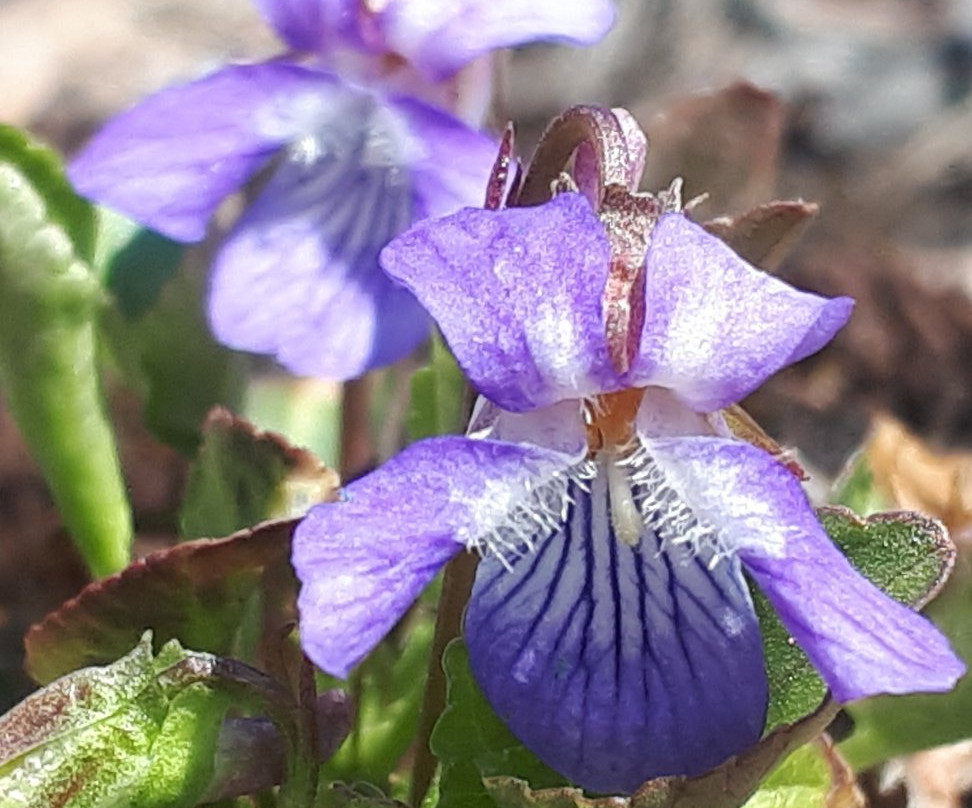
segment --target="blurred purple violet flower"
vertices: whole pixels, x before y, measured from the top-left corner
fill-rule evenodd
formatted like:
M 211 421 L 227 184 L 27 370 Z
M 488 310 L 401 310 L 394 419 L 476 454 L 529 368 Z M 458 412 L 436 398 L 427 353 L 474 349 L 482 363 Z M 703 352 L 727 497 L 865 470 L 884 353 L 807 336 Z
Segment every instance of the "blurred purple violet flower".
M 208 316 L 217 339 L 232 347 L 272 355 L 294 373 L 349 379 L 409 354 L 428 334 L 429 319 L 410 292 L 391 282 L 378 268 L 378 251 L 414 221 L 479 203 L 496 145 L 456 116 L 463 113 L 478 125 L 490 71 L 490 50 L 544 38 L 589 44 L 604 35 L 614 19 L 610 0 L 566 2 L 503 0 L 256 0 L 260 11 L 293 52 L 262 64 L 228 66 L 199 80 L 159 92 L 111 121 L 71 163 L 68 174 L 79 192 L 179 241 L 199 241 L 219 203 L 261 170 L 270 169 L 266 184 L 233 227 L 216 256 L 209 291 Z
M 302 583 L 299 604 L 303 646 L 318 666 L 342 677 L 385 635 L 440 567 L 464 547 L 482 553 L 463 627 L 473 673 L 495 711 L 540 759 L 579 785 L 597 792 L 628 793 L 653 776 L 701 774 L 758 741 L 763 730 L 768 697 L 760 632 L 745 574 L 761 588 L 840 702 L 877 694 L 948 690 L 964 669 L 944 638 L 926 619 L 885 595 L 853 569 L 822 529 L 795 476 L 763 450 L 732 437 L 718 411 L 742 399 L 776 371 L 821 349 L 849 318 L 853 301 L 804 293 L 754 268 L 676 209 L 659 208 L 642 264 L 644 323 L 632 325 L 630 362 L 619 372 L 606 329 L 614 225 L 594 213 L 585 195 L 566 192 L 539 206 L 465 211 L 418 224 L 384 249 L 382 265 L 427 307 L 481 398 L 469 437 L 440 437 L 413 444 L 375 472 L 348 485 L 340 502 L 315 507 L 296 530 L 293 563 Z

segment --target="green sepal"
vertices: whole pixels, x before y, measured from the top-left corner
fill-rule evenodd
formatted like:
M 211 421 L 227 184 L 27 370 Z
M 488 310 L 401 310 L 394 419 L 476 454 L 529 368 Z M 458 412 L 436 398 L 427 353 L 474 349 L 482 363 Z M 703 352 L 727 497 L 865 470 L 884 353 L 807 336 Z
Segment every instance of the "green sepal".
M 0 719 L 0 747 L 5 755 L 0 762 L 0 808 L 176 808 L 192 808 L 209 783 L 220 723 L 230 698 L 205 681 L 212 666 L 213 657 L 184 650 L 175 642 L 169 643 L 154 657 L 149 633 L 130 654 L 105 667 L 87 668 L 69 674 L 28 697 Z
M 86 202 L 73 198 L 62 177 L 56 175 L 50 157 L 37 147 L 15 152 L 13 161 L 0 151 L 0 382 L 9 409 L 44 474 L 63 519 L 93 574 L 98 578 L 116 571 L 128 564 L 131 539 L 131 516 L 111 428 L 105 413 L 98 372 L 95 321 L 105 300 L 97 279 L 80 257 L 89 252 Z M 7 147 L 18 138 L 5 128 L 0 141 Z
M 943 526 L 938 522 L 918 514 L 907 512 L 881 513 L 863 520 L 845 508 L 821 508 L 818 515 L 825 530 L 858 571 L 893 598 L 914 608 L 921 608 L 938 592 L 954 564 L 954 549 Z M 791 723 L 815 709 L 823 699 L 826 688 L 806 656 L 790 636 L 756 586 L 751 586 L 763 637 L 764 652 L 770 688 L 767 729 Z

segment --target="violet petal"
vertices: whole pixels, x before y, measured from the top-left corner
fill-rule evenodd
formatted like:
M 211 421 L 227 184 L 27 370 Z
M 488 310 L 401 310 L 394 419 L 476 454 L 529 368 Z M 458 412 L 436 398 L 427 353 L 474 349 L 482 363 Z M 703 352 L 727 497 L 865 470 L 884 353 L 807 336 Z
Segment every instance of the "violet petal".
M 626 378 L 631 386 L 657 385 L 672 389 L 685 403 L 700 412 L 712 412 L 740 400 L 780 369 L 821 349 L 850 317 L 853 301 L 844 297 L 830 299 L 799 291 L 748 264 L 719 240 L 679 213 L 663 215 L 654 228 L 645 265 L 645 294 L 646 320 L 638 353 Z
M 341 678 L 370 651 L 393 626 L 441 566 L 464 547 L 475 547 L 483 536 L 505 524 L 536 481 L 546 479 L 564 466 L 565 460 L 554 453 L 523 446 L 451 436 L 414 443 L 372 473 L 348 485 L 339 502 L 316 506 L 299 525 L 294 536 L 292 563 L 302 585 L 298 600 L 302 643 L 309 657 L 324 670 Z
M 405 356 L 427 337 L 431 322 L 412 294 L 388 278 L 377 265 L 382 246 L 411 223 L 413 191 L 407 166 L 410 138 L 397 113 L 369 95 L 348 90 L 335 101 L 327 124 L 295 144 L 254 203 L 250 205 L 220 249 L 211 278 L 208 316 L 217 339 L 232 347 L 273 355 L 293 373 L 341 379 L 351 378 Z
M 401 54 L 412 62 L 431 79 L 445 78 L 479 55 L 494 49 L 519 45 L 537 41 L 559 41 L 578 45 L 595 43 L 607 33 L 614 21 L 614 8 L 611 0 L 576 0 L 566 3 L 555 0 L 532 0 L 528 4 L 516 0 L 392 0 L 381 15 L 380 23 L 388 49 Z
M 600 301 L 609 267 L 609 247 L 605 233 L 586 200 L 579 194 L 565 193 L 538 207 L 497 210 L 466 209 L 443 219 L 421 222 L 387 246 L 380 257 L 385 271 L 411 289 L 438 324 L 463 370 L 481 393 L 505 409 L 522 412 L 567 398 L 577 398 L 621 386 L 608 359 Z
M 258 10 L 267 22 L 293 50 L 313 52 L 319 50 L 336 30 L 353 22 L 358 6 L 357 0 L 253 0 Z
M 455 117 L 415 99 L 399 96 L 389 99 L 389 104 L 401 118 L 409 133 L 408 169 L 414 191 L 414 219 L 448 215 L 465 206 L 478 207 L 482 205 L 497 149 L 496 140 L 471 128 Z
M 683 438 L 651 441 L 650 449 L 679 493 L 701 521 L 716 527 L 729 553 L 735 553 L 763 591 L 838 700 L 846 701 L 878 694 L 949 690 L 965 669 L 937 628 L 922 616 L 887 596 L 855 570 L 828 538 L 793 475 L 763 451 L 742 442 L 710 438 Z
M 542 538 L 534 552 L 508 559 L 512 572 L 495 556 L 481 561 L 464 622 L 472 672 L 495 711 L 541 760 L 582 787 L 598 792 L 629 793 L 653 776 L 701 774 L 758 741 L 764 725 L 767 689 L 758 624 L 738 561 L 724 558 L 712 566 L 712 552 L 673 542 L 663 531 L 645 527 L 635 547 L 619 539 L 612 526 L 607 476 L 603 471 L 586 486 L 571 482 L 562 519 L 552 536 Z
M 335 77 L 283 61 L 227 68 L 191 83 L 162 90 L 109 122 L 69 164 L 68 174 L 77 191 L 179 241 L 194 241 L 202 239 L 209 219 L 222 199 L 240 187 L 252 173 L 264 165 L 280 146 L 311 130 L 324 112 L 335 89 Z

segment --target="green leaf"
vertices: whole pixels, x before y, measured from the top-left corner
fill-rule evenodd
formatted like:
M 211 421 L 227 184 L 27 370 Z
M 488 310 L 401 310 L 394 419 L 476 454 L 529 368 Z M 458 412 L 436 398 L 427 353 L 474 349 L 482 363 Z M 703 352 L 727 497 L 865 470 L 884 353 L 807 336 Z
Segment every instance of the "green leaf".
M 864 520 L 844 508 L 823 508 L 818 513 L 825 530 L 860 572 L 892 597 L 914 608 L 919 608 L 929 601 L 941 587 L 953 563 L 954 550 L 941 524 L 918 514 L 902 512 L 876 514 Z M 770 689 L 767 729 L 790 723 L 813 710 L 823 699 L 825 688 L 806 656 L 786 631 L 764 597 L 753 586 L 754 600 L 761 627 Z
M 810 806 L 823 806 L 825 797 L 830 787 L 830 772 L 818 746 L 810 744 L 798 749 L 781 762 L 762 784 L 759 789 L 745 804 L 744 808 L 806 808 Z
M 432 339 L 431 355 L 428 365 L 416 372 L 412 378 L 410 407 L 406 419 L 406 427 L 410 443 L 428 437 L 462 431 L 466 382 L 454 359 L 439 337 Z
M 127 652 L 149 626 L 159 644 L 174 638 L 198 650 L 223 655 L 241 655 L 237 645 L 238 633 L 252 599 L 262 593 L 267 568 L 287 570 L 293 521 L 266 523 L 224 539 L 187 542 L 149 555 L 115 576 L 93 583 L 29 630 L 25 639 L 27 673 L 43 684 L 82 666 L 108 662 Z M 289 575 L 274 578 L 289 581 Z
M 494 808 L 494 802 L 482 780 L 484 776 L 502 775 L 523 779 L 538 788 L 566 785 L 566 781 L 541 763 L 516 739 L 489 706 L 475 682 L 469 670 L 467 650 L 461 640 L 456 639 L 449 644 L 443 656 L 443 664 L 447 678 L 446 706 L 431 735 L 430 747 L 441 763 L 439 808 Z
M 42 470 L 64 521 L 93 574 L 98 577 L 118 570 L 128 563 L 131 539 L 130 510 L 101 393 L 96 360 L 95 320 L 103 297 L 96 279 L 77 254 L 86 250 L 85 203 L 71 197 L 62 178 L 55 175 L 50 157 L 32 146 L 15 155 L 13 164 L 0 152 L 0 380 L 8 406 Z M 11 130 L 0 130 L 0 141 L 10 152 Z M 71 236 L 83 240 L 79 247 L 72 243 Z M 70 236 L 60 223 L 71 226 Z
M 865 804 L 863 796 L 856 786 L 855 779 L 852 771 L 837 753 L 828 737 L 823 736 L 815 743 L 801 747 L 785 758 L 763 782 L 757 792 L 745 803 L 744 808 L 807 808 L 814 805 L 823 808 L 862 808 Z
M 93 265 L 103 284 L 111 293 L 120 312 L 128 319 L 137 318 L 149 310 L 157 300 L 165 283 L 175 275 L 185 250 L 182 245 L 105 208 L 98 208 L 98 234 Z
M 230 699 L 206 682 L 214 664 L 211 656 L 185 651 L 173 642 L 154 657 L 148 633 L 131 653 L 107 667 L 81 669 L 36 692 L 0 718 L 0 750 L 0 807 L 5 808 L 122 808 L 189 808 L 195 804 L 209 782 L 221 718 Z
M 338 465 L 340 454 L 341 390 L 338 384 L 321 380 L 296 378 L 276 373 L 256 376 L 249 380 L 241 414 L 259 428 L 273 431 L 286 436 L 291 443 L 305 447 L 317 457 L 331 465 Z
M 929 602 L 940 590 L 954 564 L 955 550 L 942 523 L 920 514 L 902 511 L 873 514 L 864 520 L 844 508 L 823 508 L 818 512 L 825 530 L 858 570 L 881 589 L 895 599 L 917 609 Z
M 826 687 L 805 655 L 783 626 L 771 605 L 753 582 L 749 583 L 762 635 L 765 664 L 769 687 L 769 698 L 766 723 L 766 731 L 791 723 L 813 711 L 823 700 L 826 694 Z
M 834 485 L 830 499 L 835 505 L 847 507 L 854 513 L 866 516 L 888 508 L 892 505 L 875 484 L 873 473 L 866 453 L 862 451 L 855 454 L 845 466 Z
M 66 233 L 79 259 L 89 263 L 93 260 L 96 236 L 96 221 L 95 208 L 76 194 L 64 174 L 60 158 L 54 151 L 31 140 L 27 134 L 13 127 L 0 124 L 0 164 L 10 165 L 21 175 L 28 178 L 33 189 L 44 201 L 49 222 Z
M 354 672 L 348 686 L 356 707 L 353 732 L 347 741 L 324 768 L 325 776 L 332 781 L 376 783 L 389 790 L 392 783 L 391 775 L 414 741 L 418 726 L 430 648 L 434 631 L 433 616 L 420 606 L 412 611 L 391 636 L 387 637 Z
M 181 529 L 184 537 L 223 536 L 266 520 L 302 516 L 312 505 L 335 497 L 339 482 L 336 473 L 323 466 L 308 452 L 292 447 L 278 434 L 258 431 L 246 421 L 218 407 L 208 417 L 203 428 L 204 439 L 190 472 L 181 515 Z
M 195 453 L 201 440 L 200 430 L 207 413 L 216 405 L 237 409 L 241 400 L 245 382 L 243 357 L 216 343 L 210 334 L 203 308 L 205 267 L 197 261 L 186 260 L 176 275 L 166 283 L 153 307 L 136 319 L 124 315 L 118 305 L 109 308 L 100 320 L 100 335 L 122 376 L 144 402 L 143 416 L 146 424 L 158 438 L 186 454 Z

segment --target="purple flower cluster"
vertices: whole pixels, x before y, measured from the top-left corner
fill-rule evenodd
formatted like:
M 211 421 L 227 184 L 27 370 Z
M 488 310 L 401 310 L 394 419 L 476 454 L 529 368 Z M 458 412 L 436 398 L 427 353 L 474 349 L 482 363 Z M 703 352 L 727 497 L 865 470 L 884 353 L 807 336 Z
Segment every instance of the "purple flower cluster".
M 272 355 L 297 374 L 350 378 L 406 355 L 428 336 L 429 319 L 414 297 L 380 272 L 377 259 L 383 245 L 414 222 L 479 203 L 496 146 L 456 115 L 464 111 L 471 118 L 468 81 L 489 74 L 482 62 L 493 49 L 545 38 L 585 44 L 600 39 L 614 21 L 611 1 L 495 0 L 256 0 L 260 10 L 291 51 L 261 64 L 228 66 L 195 82 L 161 91 L 110 122 L 71 163 L 68 174 L 79 191 L 178 241 L 202 240 L 209 221 L 221 201 L 263 170 L 269 172 L 265 185 L 223 242 L 213 267 L 208 308 L 214 334 L 228 346 Z
M 610 324 L 617 257 L 633 255 L 617 210 L 595 209 L 586 195 L 567 190 L 540 205 L 493 210 L 468 209 L 414 226 L 383 250 L 382 266 L 428 309 L 474 387 L 482 394 L 468 435 L 433 438 L 411 445 L 377 471 L 347 486 L 340 502 L 315 507 L 296 530 L 293 563 L 303 585 L 299 598 L 302 640 L 308 655 L 324 670 L 342 677 L 378 643 L 443 564 L 465 548 L 482 554 L 463 625 L 473 673 L 494 710 L 539 758 L 585 789 L 628 794 L 653 776 L 701 774 L 756 742 L 764 729 L 768 692 L 761 639 L 748 581 L 760 587 L 839 701 L 885 693 L 947 690 L 965 669 L 941 634 L 921 616 L 890 598 L 857 573 L 826 535 L 794 474 L 768 453 L 732 436 L 721 414 L 778 370 L 821 349 L 850 317 L 852 300 L 802 293 L 750 265 L 666 200 L 658 203 L 639 235 L 645 238 L 632 288 L 638 298 L 622 334 Z M 641 166 L 624 180 L 633 188 Z M 646 200 L 627 192 L 627 204 Z

